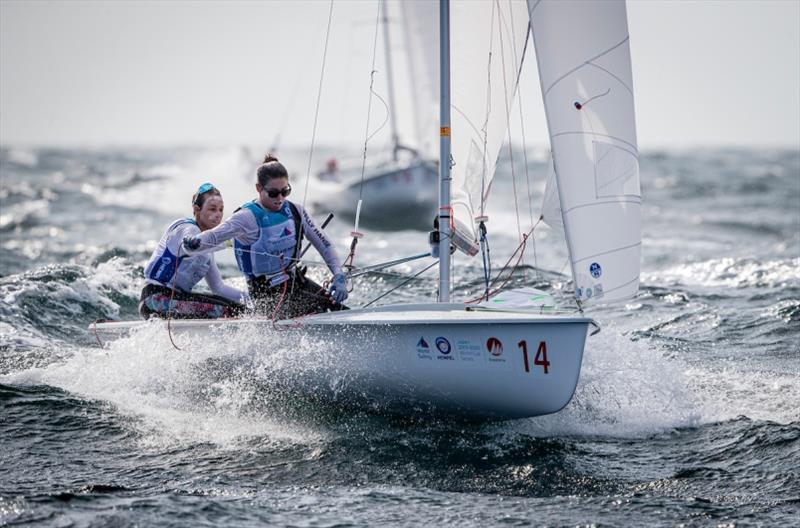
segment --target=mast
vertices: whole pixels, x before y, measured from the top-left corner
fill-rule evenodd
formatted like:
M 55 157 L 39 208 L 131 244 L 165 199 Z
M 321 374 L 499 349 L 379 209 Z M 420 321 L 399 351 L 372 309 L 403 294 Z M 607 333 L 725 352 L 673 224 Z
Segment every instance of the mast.
M 382 2 L 383 8 L 383 21 L 385 48 L 385 56 L 387 72 L 388 92 L 391 131 L 392 137 L 392 146 L 393 160 L 397 162 L 398 158 L 399 140 L 397 129 L 397 123 L 395 105 L 393 74 L 391 58 L 389 21 L 388 12 L 388 2 L 385 0 Z
M 439 177 L 440 181 L 438 221 L 439 225 L 439 302 L 450 302 L 450 270 L 451 256 L 450 251 L 451 229 L 450 186 L 451 181 L 450 166 L 451 149 L 450 126 L 450 53 L 449 26 L 449 0 L 440 0 L 440 146 Z

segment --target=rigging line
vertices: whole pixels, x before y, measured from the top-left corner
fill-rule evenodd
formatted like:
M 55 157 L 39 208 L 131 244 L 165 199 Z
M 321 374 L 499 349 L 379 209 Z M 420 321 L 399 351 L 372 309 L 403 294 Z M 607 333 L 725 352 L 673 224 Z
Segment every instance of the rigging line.
M 487 288 L 486 297 L 487 300 L 494 294 L 498 293 L 511 279 L 515 271 L 520 264 L 524 255 L 527 239 L 535 227 L 530 230 L 530 232 L 524 235 L 522 240 L 493 281 L 491 283 L 489 288 Z M 489 291 L 492 286 L 499 281 L 517 253 L 520 253 L 516 261 L 504 281 L 498 287 L 493 290 Z M 467 301 L 468 304 L 480 301 L 484 297 L 483 293 L 481 296 Z
M 316 135 L 320 106 L 324 77 L 332 18 L 334 1 L 330 0 L 330 4 L 328 20 L 325 38 L 324 50 L 319 82 L 314 121 L 312 132 L 311 146 L 309 152 L 306 176 L 302 205 L 305 207 L 307 198 L 307 194 L 315 145 Z
M 388 118 L 389 109 L 386 103 L 374 90 L 374 77 L 377 71 L 376 66 L 377 45 L 383 2 L 379 0 L 377 3 L 377 9 L 375 23 L 375 29 L 373 41 L 372 59 L 370 75 L 369 92 L 367 113 L 365 129 L 365 138 L 362 158 L 361 177 L 361 181 L 359 189 L 359 202 L 363 196 L 363 188 L 365 180 L 365 171 L 368 147 L 369 140 L 385 125 Z M 371 117 L 372 99 L 373 94 L 384 104 L 386 111 L 386 118 L 379 128 L 372 134 L 369 133 L 369 126 Z
M 457 112 L 462 117 L 472 130 L 472 131 L 478 138 L 482 137 L 482 132 L 473 122 L 467 115 L 467 114 L 456 105 L 451 103 L 451 108 Z
M 491 81 L 492 61 L 493 55 L 492 48 L 492 44 L 494 40 L 494 31 L 495 11 L 498 3 L 493 2 L 490 24 L 489 48 L 486 73 L 487 77 L 486 108 L 485 119 L 481 129 L 483 142 L 481 178 L 480 216 L 485 216 L 485 204 L 487 197 L 486 181 L 487 175 L 487 161 L 488 135 L 488 127 L 491 110 L 491 102 L 492 86 Z
M 177 350 L 181 351 L 181 348 L 176 345 L 171 332 L 171 323 L 173 311 L 173 307 L 172 305 L 176 287 L 176 282 L 178 274 L 178 270 L 181 262 L 180 257 L 182 246 L 179 246 L 176 257 L 176 264 L 171 287 L 171 294 L 167 306 L 167 328 L 170 341 L 173 347 Z M 177 302 L 175 308 L 177 310 Z
M 508 137 L 508 149 L 512 180 L 512 184 L 518 233 L 519 238 L 522 239 L 522 232 L 520 219 L 515 166 L 514 164 L 513 149 L 511 142 L 510 115 L 511 111 L 509 106 L 506 63 L 505 58 L 504 34 L 502 26 L 502 18 L 500 15 L 499 0 L 495 0 L 498 2 L 498 20 L 499 38 L 503 79 L 504 98 L 505 108 L 506 126 Z M 514 43 L 512 34 L 512 48 Z
M 377 264 L 354 269 L 353 273 L 350 274 L 350 278 L 352 278 L 368 273 L 379 271 L 389 267 L 431 256 L 430 252 L 424 253 L 401 258 L 382 263 Z
M 519 72 L 516 81 L 516 90 L 519 106 L 519 113 L 521 133 L 523 158 L 524 164 L 528 204 L 530 225 L 534 225 L 529 165 L 527 153 L 527 141 L 526 141 L 522 91 L 519 86 L 522 68 L 522 64 L 529 39 L 530 22 L 526 27 L 525 44 L 522 54 L 522 58 L 517 57 L 516 46 L 513 46 L 515 64 L 519 65 Z M 517 42 L 513 22 L 510 26 L 513 44 Z M 534 267 L 536 270 L 536 241 L 534 236 L 533 242 L 534 254 Z M 513 17 L 513 5 L 511 0 L 508 0 L 508 8 Z
M 389 104 L 376 92 L 372 91 L 372 94 L 384 105 L 385 113 L 384 121 L 370 134 L 365 142 L 365 144 L 375 136 L 379 132 L 385 127 L 389 120 Z
M 504 17 L 501 11 L 500 23 L 505 29 L 506 33 L 510 33 L 512 37 L 512 49 L 516 68 L 514 74 L 514 90 L 517 91 L 523 70 L 523 64 L 528 41 L 528 29 L 530 25 L 530 22 L 526 25 L 525 38 L 522 49 L 521 58 L 518 57 L 516 43 L 517 42 L 513 24 L 514 18 L 513 5 L 511 0 L 507 0 L 508 6 L 508 13 L 510 17 Z M 509 18 L 510 18 L 511 22 L 509 24 Z
M 403 282 L 379 296 L 363 306 L 362 308 L 366 308 L 372 304 L 410 282 L 426 271 L 430 269 L 434 266 L 438 264 L 438 259 L 432 263 L 413 275 L 409 277 Z

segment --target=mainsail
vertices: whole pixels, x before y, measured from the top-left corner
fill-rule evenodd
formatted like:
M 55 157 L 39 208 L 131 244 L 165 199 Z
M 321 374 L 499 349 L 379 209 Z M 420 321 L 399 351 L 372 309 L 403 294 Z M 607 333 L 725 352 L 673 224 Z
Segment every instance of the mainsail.
M 608 302 L 626 299 L 636 294 L 639 283 L 641 240 L 641 199 L 627 20 L 624 0 L 587 0 L 555 1 L 527 0 L 547 119 L 564 231 L 570 255 L 576 298 L 582 302 Z
M 421 157 L 432 158 L 438 157 L 439 140 L 438 131 L 439 105 L 439 56 L 438 49 L 439 27 L 439 2 L 418 2 L 400 1 L 397 7 L 398 17 L 402 23 L 402 36 L 406 46 L 402 47 L 407 63 L 407 78 L 411 98 L 404 110 L 411 114 L 413 119 L 414 141 L 411 145 L 418 151 Z M 387 6 L 391 10 L 395 7 L 391 1 Z
M 477 253 L 477 236 L 475 228 L 475 218 L 482 215 L 485 197 L 490 188 L 499 150 L 505 137 L 528 34 L 528 19 L 525 2 L 506 0 L 485 1 L 479 2 L 462 0 L 450 2 L 450 44 L 452 160 L 451 204 L 455 227 L 454 242 L 458 248 L 470 254 Z

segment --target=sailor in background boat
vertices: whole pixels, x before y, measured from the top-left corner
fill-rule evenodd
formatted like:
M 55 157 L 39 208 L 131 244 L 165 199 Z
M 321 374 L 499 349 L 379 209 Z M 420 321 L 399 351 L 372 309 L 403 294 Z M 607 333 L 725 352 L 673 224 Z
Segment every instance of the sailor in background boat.
M 212 252 L 189 255 L 182 247 L 183 238 L 194 236 L 219 225 L 223 216 L 224 203 L 220 192 L 210 183 L 202 184 L 192 198 L 193 218 L 184 218 L 174 221 L 165 231 L 144 270 L 146 285 L 142 291 L 139 306 L 140 313 L 145 319 L 151 316 L 183 318 L 214 318 L 235 316 L 242 312 L 245 306 L 240 303 L 249 301 L 248 293 L 224 284 Z M 191 293 L 192 289 L 201 279 L 205 279 L 214 295 Z
M 268 155 L 256 171 L 258 197 L 239 208 L 231 217 L 214 229 L 184 239 L 184 246 L 189 252 L 217 246 L 233 238 L 237 264 L 246 277 L 249 291 L 258 312 L 278 318 L 289 318 L 314 313 L 347 309 L 341 304 L 347 297 L 346 280 L 335 247 L 302 206 L 286 200 L 291 191 L 287 169 L 275 158 Z M 303 235 L 318 250 L 333 275 L 332 285 L 328 291 L 305 276 L 305 268 L 299 266 L 298 259 Z
M 318 173 L 317 176 L 320 181 L 333 182 L 338 182 L 339 178 L 337 160 L 334 158 L 332 158 L 327 161 L 326 166 L 326 170 Z

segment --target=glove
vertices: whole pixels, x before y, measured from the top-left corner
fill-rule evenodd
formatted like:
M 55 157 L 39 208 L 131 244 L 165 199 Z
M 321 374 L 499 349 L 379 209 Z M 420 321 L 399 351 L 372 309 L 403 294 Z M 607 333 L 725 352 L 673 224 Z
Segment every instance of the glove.
M 348 298 L 348 293 L 346 283 L 346 278 L 343 273 L 339 273 L 334 276 L 333 282 L 329 290 L 329 294 L 332 296 L 336 303 L 341 303 Z
M 190 251 L 194 251 L 199 249 L 201 245 L 201 241 L 200 237 L 196 236 L 188 236 L 183 238 L 183 246 Z

